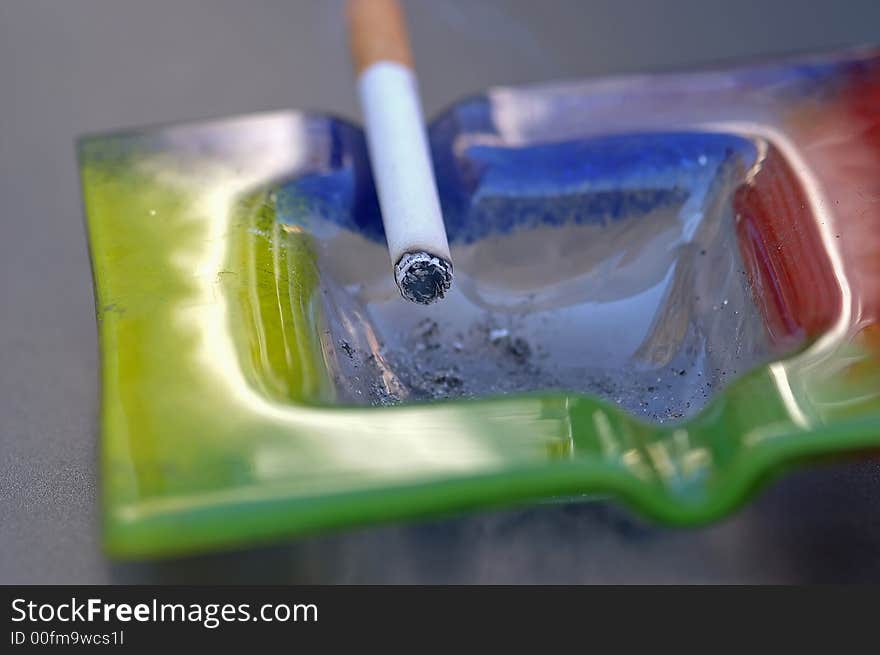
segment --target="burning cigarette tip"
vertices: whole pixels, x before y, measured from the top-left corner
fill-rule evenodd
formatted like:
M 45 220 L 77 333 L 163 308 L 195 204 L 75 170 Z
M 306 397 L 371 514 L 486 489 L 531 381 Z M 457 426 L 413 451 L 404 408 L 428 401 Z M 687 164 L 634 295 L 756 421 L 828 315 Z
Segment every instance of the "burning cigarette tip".
M 419 304 L 430 304 L 444 297 L 451 287 L 453 273 L 451 263 L 445 259 L 423 251 L 413 253 L 408 252 L 403 255 L 395 266 L 395 278 L 402 296 L 406 299 Z

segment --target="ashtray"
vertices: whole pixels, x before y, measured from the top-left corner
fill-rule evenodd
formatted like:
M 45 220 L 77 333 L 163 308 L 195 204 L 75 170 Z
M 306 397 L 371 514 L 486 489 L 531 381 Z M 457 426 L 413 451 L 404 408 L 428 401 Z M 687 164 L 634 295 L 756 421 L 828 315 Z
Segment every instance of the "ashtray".
M 711 521 L 733 510 L 770 476 L 805 459 L 880 447 L 880 53 L 864 50 L 724 69 L 490 90 L 453 106 L 429 124 L 431 148 L 457 278 L 449 298 L 425 308 L 403 301 L 394 286 L 362 130 L 346 121 L 318 114 L 279 112 L 86 136 L 78 148 L 95 285 L 102 366 L 101 445 L 106 550 L 115 556 L 146 557 L 263 542 L 310 531 L 528 501 L 609 495 L 654 520 L 677 525 Z

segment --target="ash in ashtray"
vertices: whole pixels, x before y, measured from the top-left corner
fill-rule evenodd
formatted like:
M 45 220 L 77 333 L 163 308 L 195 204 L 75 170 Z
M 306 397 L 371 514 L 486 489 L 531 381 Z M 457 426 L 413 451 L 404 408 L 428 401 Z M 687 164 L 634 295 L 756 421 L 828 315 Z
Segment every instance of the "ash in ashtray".
M 433 319 L 427 318 L 418 323 L 393 350 L 382 350 L 390 368 L 395 371 L 402 385 L 409 390 L 409 400 L 430 400 L 491 395 L 527 389 L 533 385 L 540 373 L 538 350 L 525 337 L 517 335 L 515 328 L 506 327 L 489 317 L 463 330 L 444 328 Z
M 470 314 L 465 320 L 441 322 L 449 317 L 426 318 L 401 325 L 393 314 L 380 332 L 360 323 L 360 328 L 334 341 L 340 368 L 335 378 L 339 389 L 353 402 L 384 406 L 412 402 L 484 397 L 535 391 L 558 391 L 583 393 L 602 398 L 641 418 L 659 423 L 684 419 L 698 411 L 744 365 L 737 346 L 722 354 L 706 344 L 695 326 L 685 330 L 678 353 L 661 366 L 651 366 L 633 359 L 620 366 L 609 366 L 599 358 L 603 350 L 591 347 L 595 341 L 583 336 L 594 323 L 571 323 L 555 315 L 499 314 L 483 311 Z M 614 346 L 614 340 L 602 342 L 604 351 Z M 576 340 L 565 345 L 566 329 Z M 730 329 L 737 333 L 738 327 L 731 322 Z M 374 335 L 366 340 L 361 333 Z

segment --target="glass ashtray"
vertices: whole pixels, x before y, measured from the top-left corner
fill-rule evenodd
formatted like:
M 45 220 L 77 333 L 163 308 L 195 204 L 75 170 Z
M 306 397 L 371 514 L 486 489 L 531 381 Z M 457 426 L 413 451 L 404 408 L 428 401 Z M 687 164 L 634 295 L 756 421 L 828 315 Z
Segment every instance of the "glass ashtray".
M 494 89 L 455 105 L 430 123 L 429 138 L 455 269 L 454 291 L 442 302 L 424 308 L 401 300 L 392 278 L 362 129 L 333 117 L 285 111 L 85 137 L 78 148 L 95 285 L 102 360 L 101 426 L 105 544 L 113 556 L 148 557 L 260 542 L 314 530 L 541 499 L 609 494 L 655 520 L 679 525 L 709 521 L 733 510 L 764 480 L 787 466 L 813 457 L 880 447 L 880 53 L 858 51 L 721 70 Z

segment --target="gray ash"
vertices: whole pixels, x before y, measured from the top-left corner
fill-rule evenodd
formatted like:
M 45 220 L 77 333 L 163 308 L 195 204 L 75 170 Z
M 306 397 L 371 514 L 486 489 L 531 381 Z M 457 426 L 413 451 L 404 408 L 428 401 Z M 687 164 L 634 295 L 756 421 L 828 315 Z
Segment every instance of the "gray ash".
M 506 339 L 502 346 L 506 355 L 523 364 L 527 363 L 531 355 L 531 348 L 527 341 L 519 337 L 511 339 Z
M 348 389 L 348 397 L 356 403 L 366 402 L 374 406 L 394 406 L 405 402 L 434 401 L 492 396 L 533 391 L 576 391 L 601 397 L 643 419 L 659 423 L 682 420 L 699 410 L 735 370 L 720 366 L 708 366 L 705 350 L 693 341 L 663 367 L 653 368 L 638 364 L 612 369 L 553 350 L 555 344 L 550 319 L 536 321 L 525 315 L 482 312 L 474 314 L 471 321 L 445 322 L 445 316 L 425 317 L 395 329 L 387 327 L 381 340 L 359 340 L 353 332 L 335 340 L 344 367 L 336 385 Z
M 405 299 L 421 304 L 430 304 L 444 297 L 451 287 L 452 279 L 452 264 L 444 259 L 423 251 L 414 253 L 405 253 L 395 265 L 395 278 L 401 294 Z
M 491 395 L 521 391 L 533 385 L 540 370 L 532 363 L 534 349 L 526 338 L 517 334 L 515 328 L 501 327 L 490 316 L 461 331 L 442 327 L 432 319 L 424 319 L 402 338 L 402 344 L 392 350 L 384 350 L 383 355 L 409 392 L 411 400 L 430 400 Z
M 354 351 L 348 341 L 344 339 L 340 339 L 339 344 L 350 360 L 354 358 Z

